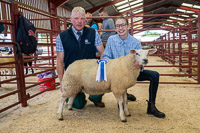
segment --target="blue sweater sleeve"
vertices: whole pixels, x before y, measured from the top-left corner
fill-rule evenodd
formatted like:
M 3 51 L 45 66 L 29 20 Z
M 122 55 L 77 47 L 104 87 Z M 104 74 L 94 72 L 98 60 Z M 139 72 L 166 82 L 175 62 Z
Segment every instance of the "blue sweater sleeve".
M 94 24 L 90 27 L 95 29 L 98 30 L 97 24 Z
M 103 59 L 109 61 L 110 59 L 114 59 L 113 58 L 111 47 L 111 44 L 112 42 L 110 38 L 109 38 L 106 45 L 103 55 Z

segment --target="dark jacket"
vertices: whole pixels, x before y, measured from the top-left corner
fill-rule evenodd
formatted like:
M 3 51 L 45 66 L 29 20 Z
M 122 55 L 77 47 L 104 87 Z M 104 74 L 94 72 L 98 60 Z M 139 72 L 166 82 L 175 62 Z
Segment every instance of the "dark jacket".
M 92 28 L 90 28 L 84 27 L 84 29 L 83 33 L 81 37 L 81 42 L 79 43 L 76 38 L 71 28 L 60 33 L 60 37 L 63 45 L 64 51 L 64 59 L 65 69 L 72 63 L 77 60 L 84 59 L 92 59 L 96 57 L 95 39 L 95 35 L 96 33 L 94 29 Z

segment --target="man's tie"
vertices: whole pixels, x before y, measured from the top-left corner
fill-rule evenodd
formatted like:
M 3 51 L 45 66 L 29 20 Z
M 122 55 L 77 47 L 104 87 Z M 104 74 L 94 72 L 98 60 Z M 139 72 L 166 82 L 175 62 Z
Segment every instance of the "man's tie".
M 78 39 L 79 44 L 81 40 L 81 32 L 79 31 L 78 30 L 77 35 L 79 36 Z

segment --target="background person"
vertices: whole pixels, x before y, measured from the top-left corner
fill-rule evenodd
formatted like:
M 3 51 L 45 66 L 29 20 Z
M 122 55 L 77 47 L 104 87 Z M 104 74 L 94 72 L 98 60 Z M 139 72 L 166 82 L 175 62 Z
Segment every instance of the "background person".
M 88 17 L 92 17 L 92 14 L 88 12 L 87 11 L 86 18 L 86 26 L 89 27 L 94 28 L 96 30 L 100 29 L 99 28 L 97 24 L 92 18 L 88 18 Z M 96 58 L 99 59 L 99 55 L 100 55 L 97 49 L 96 52 Z
M 89 17 L 92 17 L 92 14 L 88 12 L 87 11 L 86 18 L 86 25 L 88 25 L 88 26 L 97 30 L 99 29 L 99 28 L 96 22 L 94 22 L 96 21 L 91 18 L 87 18 Z
M 115 29 L 114 22 L 112 18 L 104 18 L 103 21 L 103 30 L 114 30 Z M 114 32 L 102 32 L 101 38 L 103 42 L 106 42 L 108 40 L 109 36 L 113 35 L 116 33 Z M 100 8 L 99 11 L 99 15 L 102 16 L 108 16 L 108 14 L 106 8 Z

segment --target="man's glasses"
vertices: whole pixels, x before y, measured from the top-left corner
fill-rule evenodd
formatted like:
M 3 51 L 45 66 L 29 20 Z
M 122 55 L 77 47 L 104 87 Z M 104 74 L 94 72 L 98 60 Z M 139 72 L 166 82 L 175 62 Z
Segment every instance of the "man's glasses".
M 127 25 L 124 23 L 120 24 L 116 24 L 116 28 L 120 28 L 121 26 L 123 28 Z

